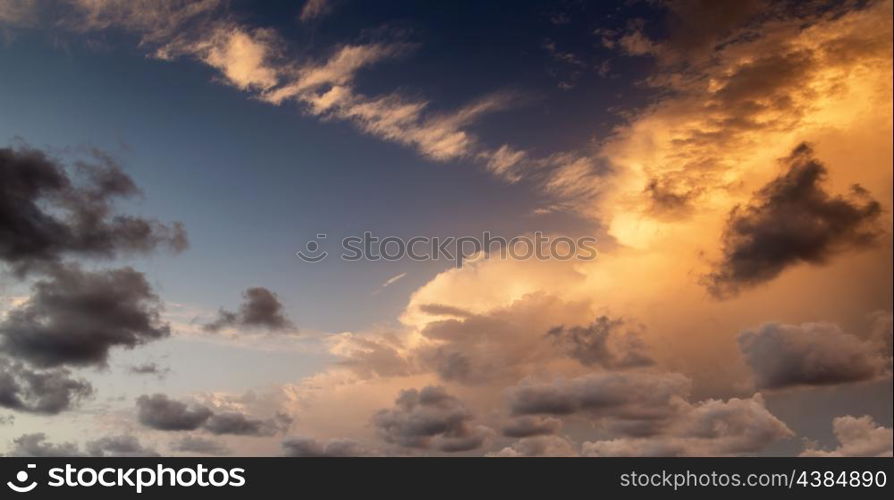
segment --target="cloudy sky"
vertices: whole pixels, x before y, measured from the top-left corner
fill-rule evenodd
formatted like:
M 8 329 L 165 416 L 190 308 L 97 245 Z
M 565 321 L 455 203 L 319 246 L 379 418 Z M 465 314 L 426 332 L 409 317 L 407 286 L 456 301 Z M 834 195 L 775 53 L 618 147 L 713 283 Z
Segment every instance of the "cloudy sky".
M 354 0 L 199 0 L 0 0 L 0 453 L 15 455 L 586 455 L 892 455 L 892 1 L 665 1 L 361 2 Z M 458 268 L 448 259 L 309 263 L 295 257 L 313 239 L 331 252 L 339 239 L 368 231 L 380 236 L 546 235 L 597 238 L 596 260 L 515 259 L 483 254 Z

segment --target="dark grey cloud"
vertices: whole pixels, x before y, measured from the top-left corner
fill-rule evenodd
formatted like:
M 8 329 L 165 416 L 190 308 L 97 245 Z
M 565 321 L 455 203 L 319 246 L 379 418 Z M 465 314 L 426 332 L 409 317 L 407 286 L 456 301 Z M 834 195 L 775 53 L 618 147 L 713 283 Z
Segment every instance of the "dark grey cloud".
M 424 365 L 434 370 L 443 380 L 468 384 L 476 384 L 490 380 L 498 369 L 495 365 L 506 366 L 510 364 L 496 361 L 501 356 L 499 338 L 508 335 L 511 328 L 504 323 L 487 317 L 473 316 L 460 319 L 450 319 L 431 322 L 422 330 L 424 336 L 437 342 L 432 346 L 419 352 Z M 481 332 L 489 332 L 483 336 Z
M 488 436 L 488 429 L 472 424 L 473 415 L 458 399 L 450 395 L 441 387 L 428 386 L 420 390 L 413 389 L 402 391 L 396 400 L 394 408 L 381 410 L 374 415 L 373 422 L 380 435 L 386 442 L 409 448 L 434 449 L 446 452 L 458 452 L 471 450 L 481 447 Z
M 336 0 L 305 0 L 299 15 L 299 20 L 306 23 L 307 22 L 315 21 L 328 15 L 332 12 Z
M 76 444 L 68 442 L 57 444 L 51 443 L 46 441 L 46 435 L 43 433 L 32 433 L 30 434 L 24 434 L 13 440 L 13 445 L 7 455 L 17 457 L 70 457 L 83 456 Z
M 652 178 L 644 189 L 644 193 L 650 202 L 650 212 L 658 218 L 669 219 L 677 219 L 689 215 L 693 209 L 693 204 L 700 194 L 702 190 L 697 187 L 682 185 L 682 183 L 670 176 Z
M 438 374 L 443 380 L 450 381 L 459 381 L 469 384 L 477 383 L 484 378 L 476 373 L 478 367 L 474 365 L 473 354 L 465 353 L 458 350 L 453 350 L 448 347 L 440 346 L 429 352 L 426 360 L 433 364 Z
M 884 356 L 888 358 L 888 368 L 892 370 L 894 361 L 894 316 L 891 311 L 876 311 L 870 315 L 871 324 L 869 335 L 869 340 L 877 345 L 880 353 Z
M 108 436 L 100 438 L 96 440 L 89 441 L 86 445 L 88 455 L 99 457 L 156 457 L 160 456 L 155 450 L 143 446 L 135 436 L 129 435 L 120 435 L 116 436 Z
M 666 17 L 654 25 L 641 19 L 631 19 L 624 30 L 598 29 L 594 32 L 601 36 L 603 45 L 610 48 L 617 48 L 630 55 L 652 55 L 663 65 L 673 65 L 686 64 L 697 67 L 708 59 L 713 52 L 722 45 L 738 38 L 746 38 L 748 25 L 771 17 L 770 3 L 763 0 L 745 0 L 728 4 L 706 0 L 667 0 L 654 3 L 665 8 Z M 661 31 L 662 37 L 650 36 L 647 32 Z M 780 9 L 771 9 L 774 14 L 781 15 Z
M 793 437 L 794 433 L 786 425 L 767 410 L 763 398 L 758 394 L 748 399 L 732 398 L 726 401 L 710 399 L 693 404 L 680 404 L 664 426 L 659 431 L 649 435 L 615 436 L 604 440 L 584 442 L 581 448 L 584 456 L 703 456 L 750 455 L 764 450 L 774 443 Z
M 284 314 L 283 307 L 276 294 L 263 287 L 253 287 L 243 291 L 243 301 L 238 312 L 233 312 L 221 309 L 216 320 L 206 325 L 205 329 L 209 331 L 216 331 L 228 327 L 239 327 L 251 329 L 264 329 L 272 331 L 279 331 L 294 330 L 294 325 Z
M 38 281 L 33 286 L 33 292 L 26 303 L 10 311 L 0 325 L 0 351 L 40 367 L 53 367 L 63 365 L 85 366 L 90 365 L 105 366 L 111 347 L 131 348 L 169 335 L 169 327 L 160 320 L 161 304 L 143 274 L 128 267 L 104 271 L 85 271 L 74 265 L 56 267 L 49 272 L 49 277 Z
M 250 436 L 271 436 L 276 434 L 285 430 L 290 421 L 285 421 L 278 419 L 267 419 L 267 420 L 251 418 L 239 412 L 221 412 L 213 415 L 205 422 L 203 429 L 213 434 L 249 435 Z
M 128 371 L 133 374 L 140 375 L 154 375 L 162 378 L 170 372 L 169 368 L 160 366 L 160 365 L 154 362 L 146 362 L 143 363 L 132 365 L 128 367 Z
M 600 366 L 606 368 L 624 368 L 648 366 L 655 363 L 647 353 L 647 348 L 635 331 L 626 328 L 624 320 L 600 316 L 594 322 L 587 326 L 566 327 L 562 326 L 551 329 L 547 334 L 571 357 L 586 366 Z
M 155 220 L 119 214 L 114 207 L 115 200 L 136 195 L 139 191 L 133 182 L 108 155 L 95 150 L 90 161 L 76 163 L 73 169 L 67 169 L 41 151 L 25 148 L 0 148 L 0 259 L 20 274 L 54 263 L 67 256 L 102 257 L 110 258 L 123 254 L 148 252 L 164 246 L 179 252 L 187 247 L 186 233 L 180 223 L 166 225 Z
M 769 96 L 784 96 L 787 91 L 800 85 L 814 68 L 817 63 L 815 59 L 816 55 L 808 51 L 789 52 L 765 54 L 735 68 L 734 72 L 728 76 L 724 86 L 715 93 L 715 105 L 719 107 L 729 107 L 737 114 L 730 124 L 745 128 L 752 124 L 756 114 L 764 109 L 758 105 L 760 100 L 765 99 Z M 776 110 L 798 113 L 799 109 L 794 104 L 782 101 L 778 103 Z
M 140 423 L 146 426 L 159 430 L 169 431 L 190 430 L 198 429 L 214 414 L 209 408 L 199 405 L 188 405 L 182 402 L 170 399 L 163 394 L 141 395 L 137 400 L 137 416 Z
M 82 400 L 93 395 L 93 387 L 86 380 L 73 378 L 67 369 L 41 370 L 31 369 L 19 362 L 0 358 L 0 407 L 21 411 L 44 414 L 56 414 L 74 407 Z
M 508 395 L 510 411 L 514 415 L 579 415 L 594 419 L 602 419 L 604 423 L 612 426 L 615 431 L 627 434 L 646 435 L 658 432 L 676 412 L 689 393 L 690 385 L 689 379 L 679 374 L 663 372 L 626 371 L 597 373 L 570 379 L 562 379 L 547 383 L 525 382 L 509 389 Z
M 785 20 L 802 28 L 854 9 L 855 5 L 849 3 L 829 2 L 758 0 L 744 0 L 728 3 L 709 0 L 664 0 L 654 3 L 665 8 L 666 16 L 655 24 L 636 19 L 629 21 L 626 30 L 598 29 L 596 33 L 602 36 L 603 44 L 609 47 L 619 47 L 629 54 L 654 56 L 661 65 L 671 65 L 675 71 L 685 66 L 697 69 L 710 62 L 712 56 L 725 47 L 752 40 L 766 34 L 765 26 L 775 21 Z M 660 36 L 649 36 L 647 32 L 653 34 L 660 33 Z
M 465 318 L 473 316 L 473 314 L 463 309 L 452 306 L 440 304 L 424 304 L 419 306 L 419 310 L 424 313 L 439 316 L 455 316 L 461 318 Z
M 555 434 L 562 428 L 562 421 L 556 418 L 526 415 L 511 419 L 502 426 L 502 434 L 508 437 L 521 438 L 534 436 Z
M 174 441 L 170 445 L 170 450 L 185 453 L 220 456 L 232 453 L 226 446 L 217 441 L 195 436 L 186 436 Z
M 373 453 L 355 440 L 347 439 L 334 439 L 326 441 L 319 441 L 313 438 L 301 437 L 292 437 L 282 441 L 281 445 L 285 456 L 294 457 L 346 457 L 369 456 Z
M 740 349 L 753 374 L 756 387 L 760 389 L 778 389 L 797 386 L 815 386 L 841 384 L 873 379 L 887 373 L 890 365 L 890 353 L 884 354 L 877 343 L 866 341 L 844 332 L 837 325 L 826 323 L 808 323 L 797 325 L 769 323 L 755 330 L 741 333 L 738 340 Z
M 734 295 L 744 288 L 752 287 L 771 280 L 788 267 L 800 263 L 823 264 L 833 255 L 844 250 L 870 246 L 875 243 L 882 231 L 879 221 L 882 206 L 857 185 L 849 197 L 829 195 L 823 188 L 822 184 L 826 176 L 826 168 L 814 158 L 811 146 L 801 143 L 782 163 L 787 171 L 756 192 L 748 206 L 736 206 L 730 214 L 723 236 L 723 257 L 716 270 L 707 276 L 705 281 L 711 294 L 721 298 Z
M 668 62 L 675 62 L 682 59 L 696 60 L 707 55 L 723 40 L 744 26 L 757 15 L 767 10 L 768 2 L 761 0 L 744 0 L 728 3 L 705 0 L 672 0 L 665 3 L 669 7 L 668 26 L 668 38 L 662 46 L 661 56 Z
M 145 426 L 164 431 L 201 430 L 217 435 L 270 436 L 287 431 L 292 419 L 283 413 L 269 419 L 257 419 L 235 411 L 224 411 L 216 412 L 206 406 L 197 404 L 189 404 L 168 398 L 165 394 L 156 393 L 152 395 L 141 395 L 136 402 L 138 420 Z

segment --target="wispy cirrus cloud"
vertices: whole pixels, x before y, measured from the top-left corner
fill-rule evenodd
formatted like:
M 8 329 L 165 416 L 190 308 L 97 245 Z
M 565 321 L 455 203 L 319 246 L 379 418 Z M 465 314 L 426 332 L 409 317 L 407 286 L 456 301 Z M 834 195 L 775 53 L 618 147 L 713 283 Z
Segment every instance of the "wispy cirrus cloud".
M 218 70 L 222 81 L 248 93 L 252 97 L 274 104 L 297 103 L 303 111 L 321 118 L 348 121 L 365 133 L 411 147 L 430 159 L 445 161 L 473 155 L 480 148 L 476 137 L 467 127 L 483 115 L 506 108 L 514 99 L 507 93 L 496 93 L 482 97 L 451 112 L 429 112 L 429 101 L 396 92 L 367 96 L 357 90 L 354 82 L 357 72 L 376 63 L 403 55 L 411 49 L 410 44 L 395 42 L 375 42 L 339 46 L 322 59 L 293 57 L 288 43 L 274 30 L 247 26 L 234 19 L 218 0 L 206 0 L 196 3 L 167 0 L 159 3 L 143 2 L 72 0 L 55 9 L 36 3 L 28 8 L 50 18 L 55 17 L 62 25 L 78 31 L 121 29 L 139 35 L 143 47 L 152 55 L 164 59 L 183 57 L 193 58 Z M 330 3 L 312 0 L 303 7 L 301 19 L 317 18 L 327 11 Z M 6 23 L 15 23 L 11 13 Z
M 302 22 L 309 22 L 323 17 L 327 15 L 332 11 L 333 5 L 333 0 L 306 0 L 300 12 L 299 17 Z

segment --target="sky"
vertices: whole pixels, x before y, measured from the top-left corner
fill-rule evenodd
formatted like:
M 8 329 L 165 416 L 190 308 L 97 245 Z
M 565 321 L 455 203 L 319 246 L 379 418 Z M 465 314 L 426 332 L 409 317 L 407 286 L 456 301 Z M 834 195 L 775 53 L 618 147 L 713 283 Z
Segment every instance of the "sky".
M 415 2 L 180 0 L 0 0 L 0 452 L 11 455 L 462 456 L 571 456 L 892 455 L 892 1 L 631 1 Z M 458 266 L 449 258 L 345 261 L 337 257 L 341 238 L 367 233 L 389 237 L 593 237 L 598 254 L 594 260 L 517 258 L 482 252 Z M 310 241 L 331 255 L 316 264 L 298 258 Z

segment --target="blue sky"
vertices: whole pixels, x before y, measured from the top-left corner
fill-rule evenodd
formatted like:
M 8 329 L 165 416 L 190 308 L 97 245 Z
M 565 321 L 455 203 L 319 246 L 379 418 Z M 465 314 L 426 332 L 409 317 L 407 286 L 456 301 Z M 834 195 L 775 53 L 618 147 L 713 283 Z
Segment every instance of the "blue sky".
M 246 99 L 241 92 L 216 82 L 214 71 L 185 61 L 167 62 L 146 58 L 124 43 L 133 38 L 121 34 L 98 37 L 108 46 L 101 49 L 56 34 L 24 33 L 10 40 L 0 53 L 4 66 L 18 68 L 3 78 L 2 107 L 16 122 L 0 124 L 0 132 L 9 142 L 19 137 L 34 146 L 62 151 L 91 145 L 111 152 L 121 159 L 145 194 L 133 209 L 166 220 L 182 220 L 189 230 L 191 251 L 160 265 L 145 263 L 173 301 L 194 302 L 198 296 L 209 309 L 239 299 L 226 291 L 262 283 L 281 292 L 291 313 L 311 329 L 339 331 L 393 318 L 404 304 L 404 296 L 368 295 L 390 277 L 407 271 L 403 293 L 450 266 L 447 262 L 420 265 L 412 263 L 303 265 L 292 255 L 318 232 L 344 236 L 370 231 L 380 236 L 425 234 L 476 235 L 486 230 L 509 237 L 528 231 L 594 231 L 596 226 L 566 215 L 538 216 L 529 213 L 549 202 L 528 183 L 507 185 L 466 160 L 433 163 L 406 149 L 357 133 L 348 123 L 323 123 L 288 105 L 272 106 Z M 630 85 L 637 73 L 606 78 L 586 71 L 589 84 L 582 90 L 562 91 L 548 72 L 552 60 L 542 47 L 543 35 L 533 33 L 510 45 L 492 42 L 506 36 L 487 29 L 502 9 L 482 8 L 483 19 L 458 6 L 454 12 L 419 12 L 419 5 L 393 9 L 407 18 L 409 37 L 425 37 L 426 42 L 402 58 L 400 83 L 386 65 L 360 77 L 357 85 L 370 92 L 400 86 L 448 109 L 476 96 L 501 90 L 518 94 L 517 106 L 475 124 L 481 135 L 497 144 L 507 141 L 531 144 L 549 154 L 593 139 L 593 129 L 607 131 L 619 118 L 607 110 L 615 100 L 645 93 Z M 553 27 L 542 4 L 528 7 L 538 15 L 521 14 L 510 30 L 525 33 L 524 24 Z M 364 26 L 387 23 L 395 14 L 389 11 L 355 21 Z M 300 38 L 322 27 L 298 28 L 274 14 L 255 13 L 277 19 Z M 449 17 L 468 16 L 481 22 L 465 24 L 461 34 L 449 29 Z M 460 67 L 475 78 L 444 78 L 440 66 Z M 350 311 L 325 307 L 332 295 L 356 304 Z M 565 123 L 581 127 L 569 137 Z M 591 39 L 582 49 L 596 52 Z M 325 53 L 327 42 L 314 40 Z M 211 150 L 195 146 L 213 143 Z M 577 104 L 592 99 L 590 107 Z

